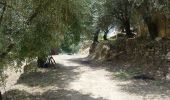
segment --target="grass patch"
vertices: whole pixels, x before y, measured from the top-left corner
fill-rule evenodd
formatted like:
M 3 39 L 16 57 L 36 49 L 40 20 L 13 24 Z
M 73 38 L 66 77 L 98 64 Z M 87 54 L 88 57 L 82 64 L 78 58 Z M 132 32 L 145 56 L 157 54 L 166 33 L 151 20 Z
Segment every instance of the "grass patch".
M 125 79 L 129 77 L 129 74 L 124 71 L 121 71 L 114 73 L 114 76 L 121 79 Z
M 113 73 L 113 76 L 117 78 L 123 79 L 127 79 L 132 77 L 133 76 L 139 74 L 140 72 L 141 74 L 140 69 L 121 69 Z

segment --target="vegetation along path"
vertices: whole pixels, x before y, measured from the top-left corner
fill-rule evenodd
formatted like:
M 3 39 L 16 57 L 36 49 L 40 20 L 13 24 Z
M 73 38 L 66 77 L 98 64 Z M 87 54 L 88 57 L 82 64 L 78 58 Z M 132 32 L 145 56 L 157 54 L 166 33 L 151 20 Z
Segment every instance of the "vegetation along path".
M 104 64 L 94 62 L 83 56 L 77 55 L 58 55 L 53 57 L 57 63 L 56 68 L 40 69 L 35 70 L 37 71 L 31 72 L 25 72 L 21 74 L 19 78 L 16 82 L 16 84 L 12 85 L 11 84 L 6 87 L 8 89 L 6 95 L 13 100 L 23 100 L 23 98 L 26 100 L 170 100 L 170 87 L 166 83 L 162 83 L 150 81 L 139 80 L 127 79 L 119 79 L 114 76 L 114 71 L 111 70 L 112 64 L 108 63 Z

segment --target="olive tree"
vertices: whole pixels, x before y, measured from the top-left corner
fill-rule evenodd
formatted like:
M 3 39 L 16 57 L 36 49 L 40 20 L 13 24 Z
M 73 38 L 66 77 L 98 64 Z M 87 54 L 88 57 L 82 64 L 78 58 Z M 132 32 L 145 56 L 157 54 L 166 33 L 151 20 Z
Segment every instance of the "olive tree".
M 89 15 L 88 4 L 91 2 L 88 0 L 1 0 L 0 3 L 0 60 L 1 68 L 4 67 L 4 64 L 15 64 L 20 65 L 25 59 L 29 59 L 31 60 L 37 58 L 37 57 L 41 59 L 42 58 L 47 57 L 49 53 L 51 48 L 59 48 L 61 44 L 68 40 L 65 39 L 69 39 L 71 38 L 66 38 L 66 35 L 71 35 L 73 43 L 79 41 L 81 36 L 85 31 L 86 30 L 82 31 L 84 29 L 87 19 L 87 15 Z

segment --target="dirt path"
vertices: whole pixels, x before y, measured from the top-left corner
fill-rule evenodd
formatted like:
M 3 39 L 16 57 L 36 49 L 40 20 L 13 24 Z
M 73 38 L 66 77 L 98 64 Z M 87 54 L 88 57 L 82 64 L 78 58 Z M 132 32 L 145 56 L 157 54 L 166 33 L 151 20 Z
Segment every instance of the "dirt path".
M 16 82 L 16 84 L 12 85 L 10 84 L 7 88 L 11 89 L 6 94 L 13 100 L 23 100 L 23 98 L 26 100 L 170 100 L 170 88 L 169 84 L 167 85 L 161 86 L 152 82 L 141 81 L 129 80 L 121 80 L 114 78 L 113 73 L 113 72 L 108 69 L 107 70 L 107 66 L 112 66 L 110 65 L 100 64 L 96 64 L 91 62 L 83 56 L 77 55 L 59 55 L 54 57 L 57 63 L 58 63 L 56 68 L 50 69 L 42 69 L 35 72 L 27 73 L 23 73 L 20 77 Z

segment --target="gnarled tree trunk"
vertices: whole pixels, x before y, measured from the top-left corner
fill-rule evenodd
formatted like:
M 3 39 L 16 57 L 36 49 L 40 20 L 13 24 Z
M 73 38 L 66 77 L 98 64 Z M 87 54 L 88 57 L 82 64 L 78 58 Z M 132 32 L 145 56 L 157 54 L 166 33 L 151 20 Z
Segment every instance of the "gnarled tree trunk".
M 101 29 L 97 28 L 94 34 L 93 43 L 94 43 L 98 42 L 98 38 L 100 31 L 100 30 Z
M 107 35 L 109 31 L 107 28 L 104 32 L 103 40 L 104 38 L 104 40 L 108 40 L 107 37 Z
M 47 57 L 38 57 L 37 64 L 38 67 L 40 68 L 44 68 L 45 66 L 46 60 L 47 62 Z
M 133 35 L 130 29 L 130 19 L 129 21 L 128 17 L 124 23 L 124 26 L 127 38 L 128 37 L 133 37 Z
M 0 100 L 3 100 L 1 92 L 0 93 Z
M 155 22 L 151 20 L 153 19 L 150 17 L 146 17 L 148 18 L 144 18 L 146 24 L 148 28 L 151 40 L 152 39 L 153 41 L 157 36 L 158 38 L 158 28 Z

